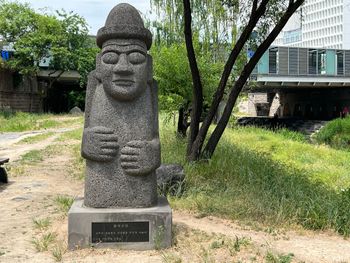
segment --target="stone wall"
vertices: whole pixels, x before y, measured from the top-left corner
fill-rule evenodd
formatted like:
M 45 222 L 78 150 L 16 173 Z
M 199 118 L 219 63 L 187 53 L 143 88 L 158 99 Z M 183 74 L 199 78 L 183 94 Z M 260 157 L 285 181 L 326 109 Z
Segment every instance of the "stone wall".
M 34 112 L 42 112 L 42 100 L 39 94 L 38 90 L 38 82 L 36 78 L 30 79 L 27 77 L 22 77 L 11 72 L 7 70 L 0 70 L 0 109 L 10 109 L 15 111 Z
M 249 93 L 248 96 L 248 112 L 250 116 L 269 116 L 270 108 L 275 95 L 274 93 L 261 92 L 258 92 L 254 93 Z

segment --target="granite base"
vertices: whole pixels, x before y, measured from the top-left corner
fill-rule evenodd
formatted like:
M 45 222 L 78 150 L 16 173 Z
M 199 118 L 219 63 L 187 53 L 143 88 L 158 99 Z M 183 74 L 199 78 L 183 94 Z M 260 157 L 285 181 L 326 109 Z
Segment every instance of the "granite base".
M 96 208 L 84 207 L 82 198 L 75 200 L 68 213 L 68 246 L 70 250 L 89 247 L 114 247 L 122 249 L 135 250 L 147 250 L 163 248 L 167 248 L 171 246 L 172 234 L 171 236 L 172 220 L 172 212 L 166 197 L 159 197 L 157 206 L 146 208 Z

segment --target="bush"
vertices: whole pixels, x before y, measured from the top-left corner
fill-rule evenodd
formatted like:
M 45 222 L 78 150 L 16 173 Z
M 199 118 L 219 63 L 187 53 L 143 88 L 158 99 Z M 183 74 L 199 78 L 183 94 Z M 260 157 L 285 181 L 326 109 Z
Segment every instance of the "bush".
M 336 119 L 330 122 L 324 127 L 320 130 L 320 132 L 316 134 L 315 138 L 318 143 L 323 143 L 331 146 L 337 149 L 341 149 L 350 150 L 350 117 L 346 117 L 348 118 L 340 119 Z

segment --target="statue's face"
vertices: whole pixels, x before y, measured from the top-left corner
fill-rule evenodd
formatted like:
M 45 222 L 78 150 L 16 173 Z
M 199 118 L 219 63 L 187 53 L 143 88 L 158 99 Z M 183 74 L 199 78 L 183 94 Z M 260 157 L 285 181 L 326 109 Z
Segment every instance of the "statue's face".
M 101 56 L 101 60 L 98 64 L 98 70 L 100 73 L 103 86 L 106 93 L 116 100 L 129 101 L 133 100 L 143 93 L 147 86 L 147 50 L 145 46 L 141 45 L 134 41 L 129 41 L 125 40 L 121 41 L 116 40 L 109 43 L 102 48 Z

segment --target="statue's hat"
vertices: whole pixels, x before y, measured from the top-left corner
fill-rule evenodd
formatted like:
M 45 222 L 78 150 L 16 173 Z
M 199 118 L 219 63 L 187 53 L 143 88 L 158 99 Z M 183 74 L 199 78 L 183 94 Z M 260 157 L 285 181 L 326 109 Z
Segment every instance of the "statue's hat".
M 101 49 L 104 42 L 110 39 L 115 39 L 119 38 L 126 39 L 138 39 L 144 42 L 149 50 L 152 44 L 152 35 L 150 31 L 144 27 L 143 21 L 137 9 L 130 5 L 126 3 L 122 3 L 114 7 L 110 12 L 106 20 L 105 26 L 98 30 L 96 42 Z

